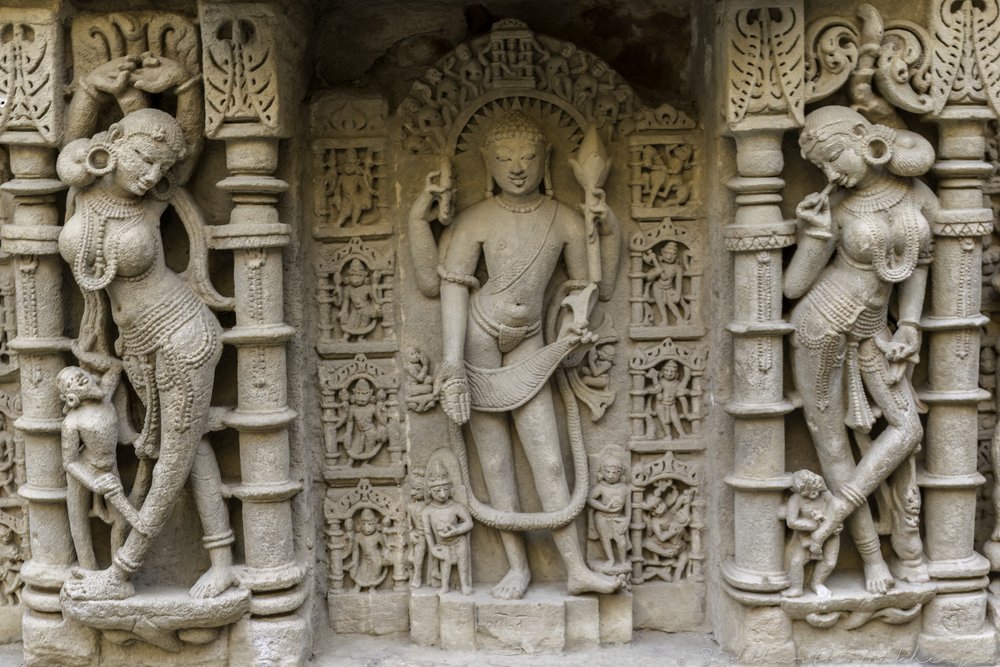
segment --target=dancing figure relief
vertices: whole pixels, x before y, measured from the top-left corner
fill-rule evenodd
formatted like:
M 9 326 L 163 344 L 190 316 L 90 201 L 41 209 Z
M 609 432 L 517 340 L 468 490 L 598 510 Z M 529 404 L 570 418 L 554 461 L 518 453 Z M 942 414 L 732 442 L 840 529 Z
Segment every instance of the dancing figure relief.
M 803 410 L 831 496 L 823 519 L 809 536 L 813 544 L 822 545 L 845 525 L 862 557 L 867 591 L 878 595 L 893 587 L 895 575 L 908 581 L 926 581 L 928 577 L 917 523 L 920 503 L 913 456 L 924 435 L 910 377 L 920 349 L 920 324 L 932 247 L 931 224 L 939 206 L 929 187 L 914 177 L 929 170 L 935 157 L 931 144 L 915 133 L 873 124 L 851 109 L 831 105 L 808 114 L 799 141 L 803 156 L 823 171 L 829 184 L 822 191 L 808 196 L 795 209 L 800 227 L 797 250 L 785 275 L 785 296 L 798 300 L 791 318 L 794 328 L 792 362 L 795 384 L 803 402 Z M 892 572 L 881 553 L 879 534 L 868 501 L 875 494 L 883 518 L 888 517 L 895 559 Z M 874 439 L 869 435 L 876 422 L 876 406 L 884 426 Z M 889 315 L 892 298 L 899 307 Z M 853 454 L 852 437 L 861 456 Z
M 78 420 L 77 434 L 88 423 L 100 426 L 100 432 L 86 436 L 86 446 L 106 472 L 112 438 L 134 447 L 140 466 L 127 505 L 113 502 L 121 497 L 113 469 L 98 476 L 92 492 L 105 496 L 125 515 L 127 534 L 107 569 L 95 570 L 85 539 L 77 544 L 80 565 L 63 587 L 64 594 L 76 600 L 122 599 L 135 594 L 131 580 L 176 505 L 185 482 L 191 485 L 212 566 L 189 591 L 193 597 L 215 597 L 237 582 L 232 567 L 232 535 L 215 454 L 206 438 L 215 368 L 222 350 L 221 327 L 207 304 L 218 306 L 226 301 L 208 284 L 205 224 L 192 198 L 180 186 L 190 175 L 201 144 L 201 100 L 197 77 L 190 78 L 176 61 L 147 54 L 117 58 L 89 72 L 80 82 L 69 111 L 68 136 L 75 137 L 60 152 L 57 167 L 60 178 L 71 187 L 66 220 L 59 238 L 59 248 L 84 296 L 84 314 L 74 352 L 91 380 L 77 373 L 77 399 L 98 400 L 83 387 L 119 364 L 141 400 L 145 413 L 140 431 L 134 432 L 125 409 L 118 409 L 118 433 L 112 434 L 111 416 L 106 407 Z M 167 267 L 159 228 L 160 218 L 169 203 L 176 209 L 191 240 L 191 261 L 183 277 Z M 115 101 L 125 116 L 102 132 L 92 134 L 106 102 Z M 176 100 L 176 117 L 147 105 L 154 95 L 171 94 Z M 108 348 L 108 305 L 119 334 L 113 358 Z M 74 460 L 66 461 L 73 478 Z M 74 539 L 84 531 L 77 524 Z M 73 521 L 80 524 L 79 507 Z M 63 379 L 68 390 L 72 377 Z

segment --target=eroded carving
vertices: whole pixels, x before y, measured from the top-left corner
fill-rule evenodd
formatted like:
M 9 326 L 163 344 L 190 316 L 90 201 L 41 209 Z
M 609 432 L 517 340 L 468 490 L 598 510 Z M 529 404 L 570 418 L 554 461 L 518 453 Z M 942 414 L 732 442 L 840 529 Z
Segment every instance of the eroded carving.
M 278 127 L 280 102 L 278 94 L 277 66 L 274 61 L 274 46 L 269 37 L 254 20 L 244 17 L 217 17 L 208 28 L 214 32 L 215 39 L 205 42 L 204 54 L 206 118 L 206 135 L 215 137 L 224 123 L 257 123 L 270 128 Z
M 319 332 L 317 348 L 323 357 L 350 356 L 359 352 L 374 354 L 391 352 L 396 349 L 393 292 L 394 260 L 391 251 L 356 237 L 346 244 L 323 249 L 317 263 L 318 280 Z
M 596 482 L 592 485 L 588 502 L 588 538 L 599 542 L 604 558 L 603 562 L 591 563 L 592 567 L 608 574 L 631 573 L 632 567 L 630 558 L 629 525 L 632 517 L 631 504 L 631 488 L 627 480 L 629 467 L 627 452 L 619 446 L 607 446 L 601 455 L 596 471 Z
M 319 371 L 326 466 L 325 475 L 328 480 L 339 479 L 402 477 L 402 448 L 398 426 L 398 376 L 391 366 L 368 360 L 362 353 L 346 363 L 327 362 L 320 365 Z
M 632 583 L 638 583 L 655 579 L 672 582 L 688 578 L 701 581 L 704 556 L 702 549 L 703 512 L 704 502 L 698 495 L 703 476 L 700 467 L 692 461 L 680 459 L 670 451 L 661 457 L 648 462 L 639 462 L 632 467 L 631 480 L 633 490 L 631 534 L 632 550 Z
M 472 568 L 469 533 L 473 530 L 473 520 L 466 506 L 455 498 L 455 482 L 458 478 L 457 464 L 450 450 L 442 449 L 433 453 L 426 469 L 425 485 L 427 498 L 426 505 L 420 512 L 423 535 L 427 541 L 427 553 L 438 564 L 441 594 L 450 591 L 452 567 L 456 568 L 462 595 L 472 595 Z
M 429 359 L 421 350 L 414 346 L 410 346 L 403 351 L 403 365 L 408 378 L 406 389 L 406 401 L 408 408 L 412 411 L 420 413 L 425 412 L 433 408 L 438 403 L 438 395 L 434 385 L 434 380 Z
M 313 143 L 315 177 L 314 181 L 316 201 L 315 212 L 322 222 L 313 232 L 318 238 L 333 238 L 359 232 L 370 234 L 388 232 L 388 226 L 382 218 L 386 204 L 384 143 L 380 140 L 355 139 L 351 140 L 320 140 Z
M 671 134 L 644 134 L 629 137 L 631 201 L 632 217 L 638 220 L 659 220 L 669 216 L 676 217 L 693 217 L 699 205 L 700 193 L 696 190 L 701 186 L 696 181 L 699 166 L 696 144 L 698 138 L 695 133 Z
M 349 585 L 355 592 L 384 589 L 391 581 L 391 589 L 404 591 L 409 577 L 404 534 L 406 517 L 397 494 L 390 490 L 373 487 L 368 479 L 362 479 L 355 488 L 346 491 L 335 489 L 328 489 L 325 504 L 326 529 L 330 563 L 330 589 L 333 594 L 346 592 Z

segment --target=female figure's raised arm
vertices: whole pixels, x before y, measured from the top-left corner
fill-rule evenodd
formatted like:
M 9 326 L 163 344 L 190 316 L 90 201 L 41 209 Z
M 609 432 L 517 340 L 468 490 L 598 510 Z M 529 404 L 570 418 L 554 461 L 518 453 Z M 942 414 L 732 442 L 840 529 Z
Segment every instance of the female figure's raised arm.
M 787 298 L 796 299 L 804 295 L 811 287 L 823 269 L 828 263 L 836 248 L 836 237 L 829 199 L 829 194 L 832 189 L 831 183 L 823 191 L 809 195 L 800 202 L 796 209 L 796 216 L 802 223 L 794 256 L 785 274 L 784 283 L 784 293 Z

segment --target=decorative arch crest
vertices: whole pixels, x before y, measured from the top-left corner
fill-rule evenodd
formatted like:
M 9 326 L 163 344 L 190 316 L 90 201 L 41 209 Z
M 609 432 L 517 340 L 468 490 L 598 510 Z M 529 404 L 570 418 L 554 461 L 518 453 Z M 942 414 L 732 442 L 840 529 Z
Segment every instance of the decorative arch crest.
M 607 140 L 618 139 L 621 122 L 632 120 L 637 108 L 634 91 L 606 62 L 566 41 L 533 33 L 524 23 L 514 19 L 504 19 L 496 23 L 490 33 L 463 44 L 441 59 L 413 85 L 399 112 L 402 122 L 404 147 L 412 153 L 456 154 L 467 151 L 474 142 L 470 141 L 483 127 L 483 121 L 502 110 L 518 109 L 539 120 L 547 131 L 555 130 L 571 151 L 578 147 L 584 127 L 595 124 Z

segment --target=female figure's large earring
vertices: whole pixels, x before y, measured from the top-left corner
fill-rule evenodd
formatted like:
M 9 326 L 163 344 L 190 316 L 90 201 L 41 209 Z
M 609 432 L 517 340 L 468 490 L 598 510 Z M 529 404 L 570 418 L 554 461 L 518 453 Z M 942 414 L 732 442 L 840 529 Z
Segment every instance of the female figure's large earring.
M 876 133 L 869 133 L 861 142 L 862 156 L 866 163 L 872 166 L 878 166 L 886 164 L 892 159 L 893 155 L 892 147 L 886 138 Z
M 96 177 L 101 177 L 113 171 L 116 167 L 116 160 L 113 154 L 107 145 L 102 142 L 93 145 L 89 148 L 85 156 L 85 167 L 90 174 Z

